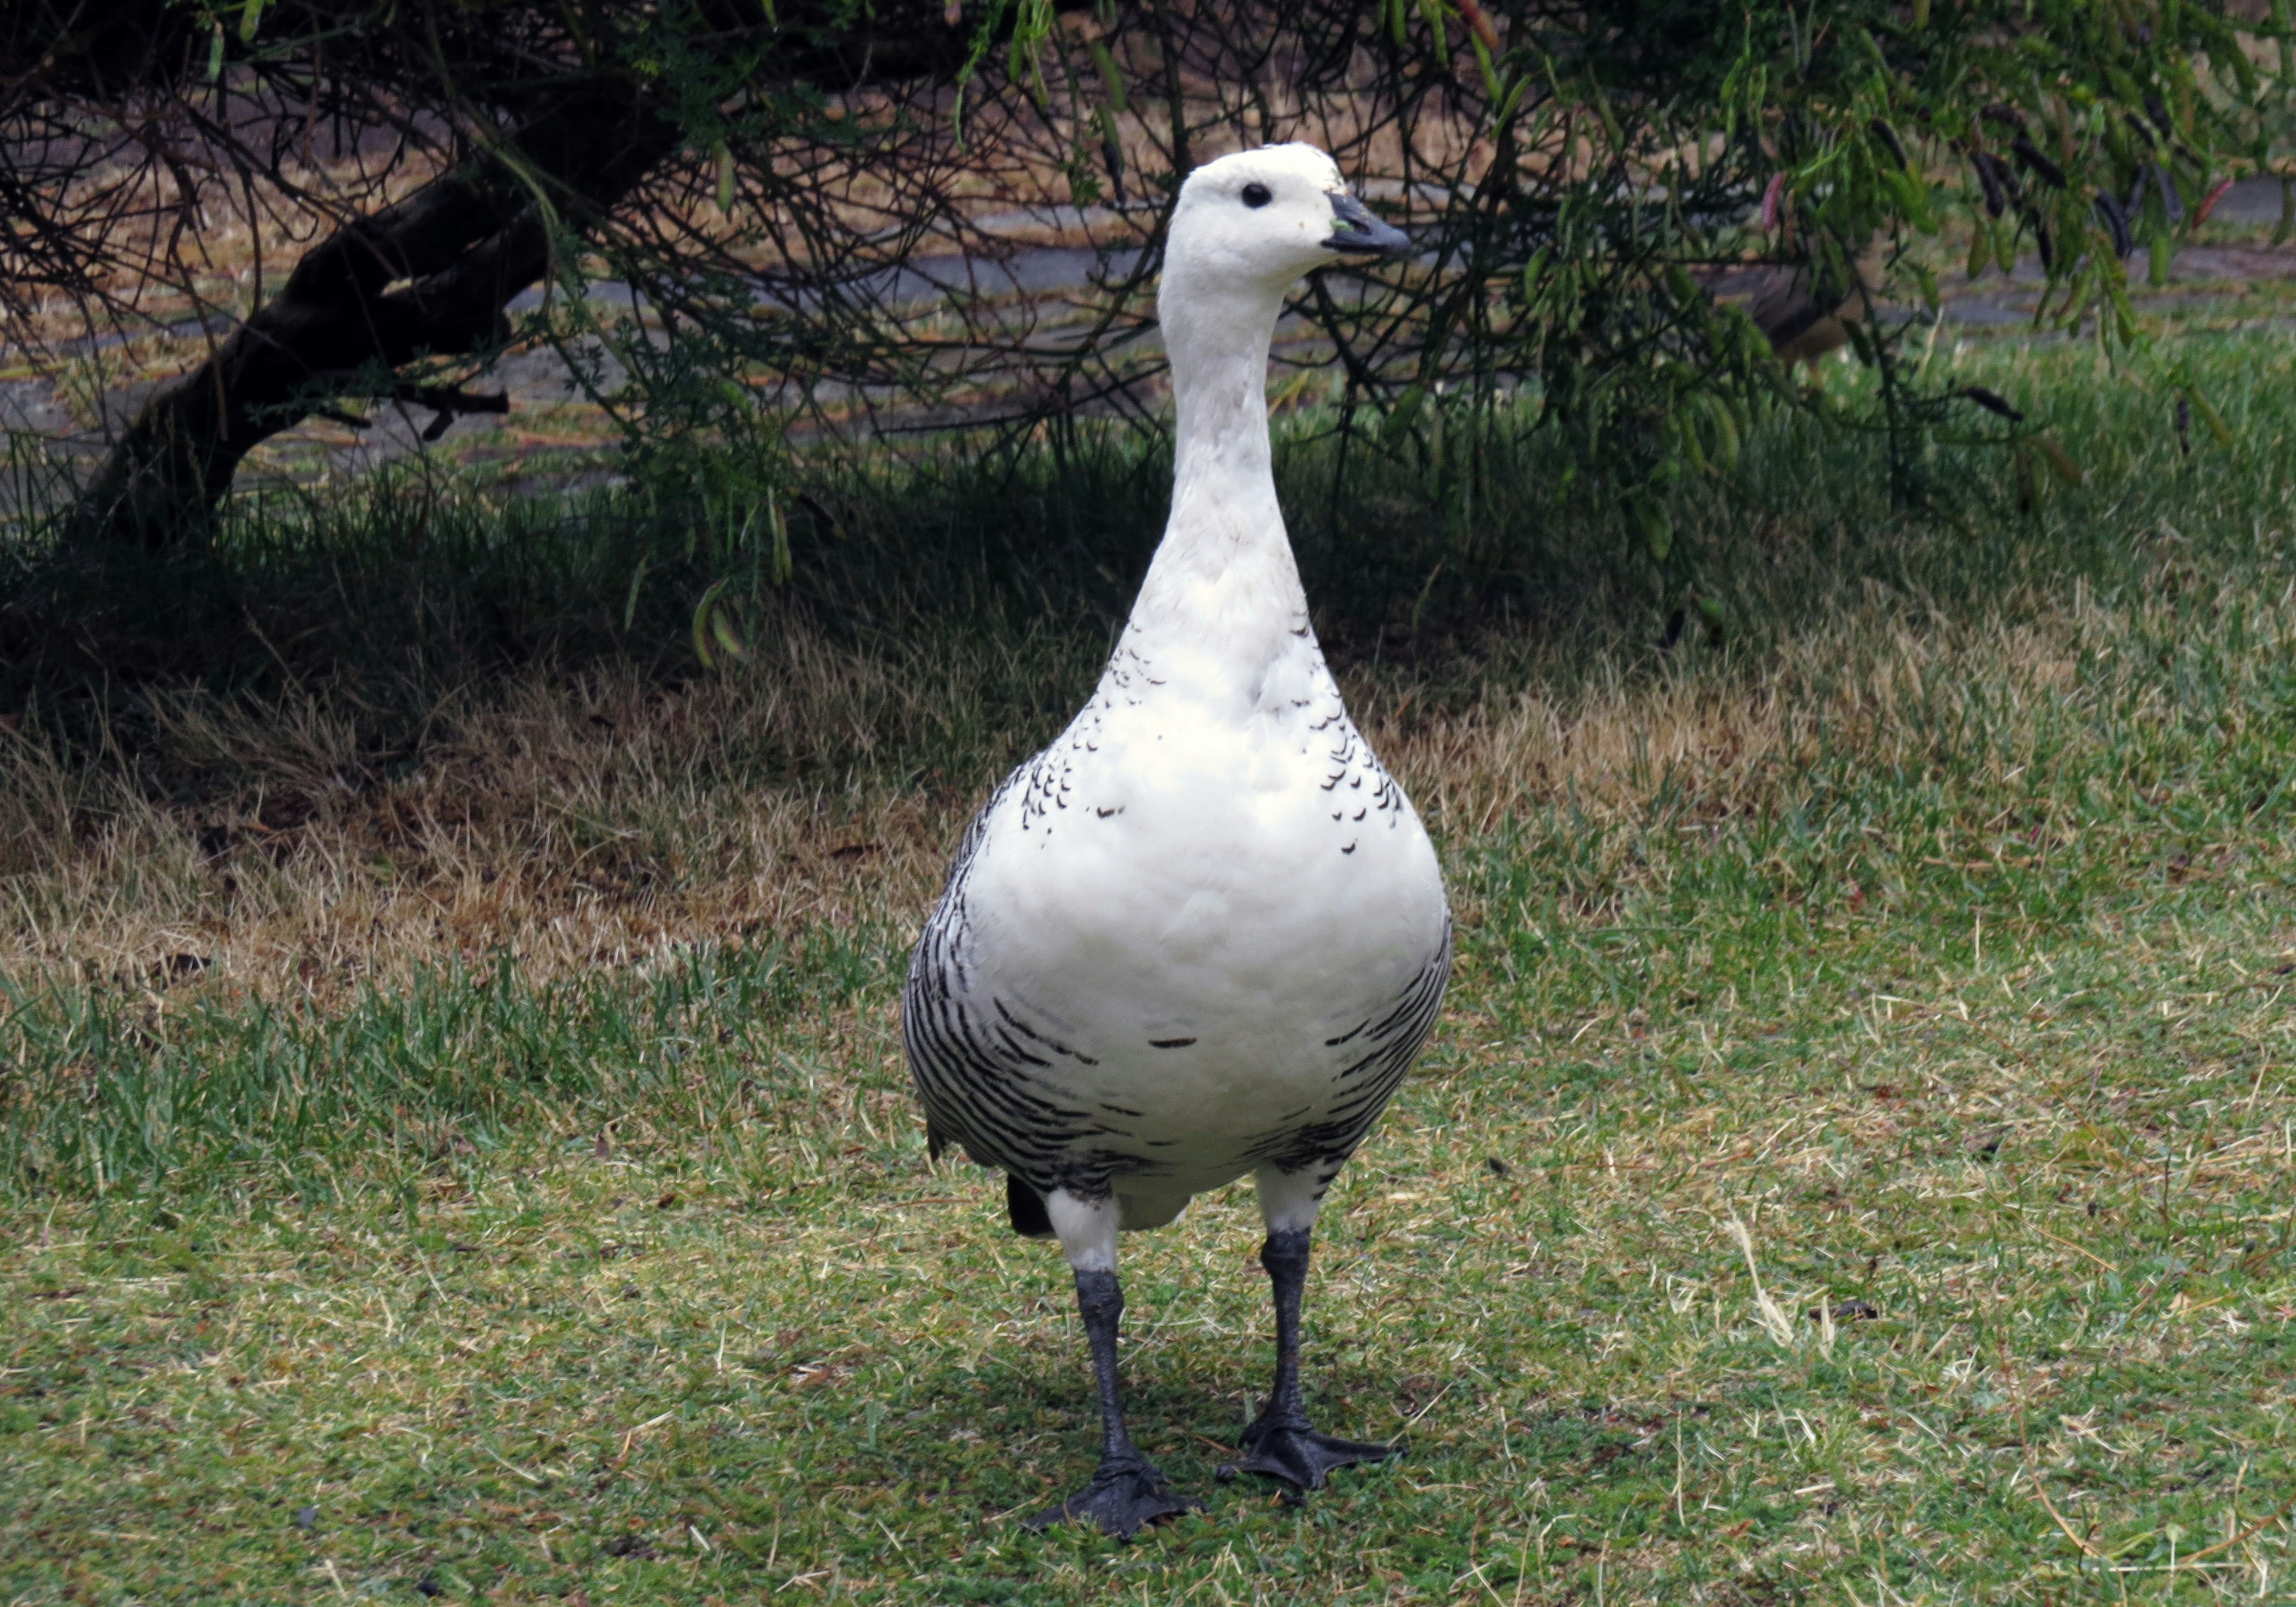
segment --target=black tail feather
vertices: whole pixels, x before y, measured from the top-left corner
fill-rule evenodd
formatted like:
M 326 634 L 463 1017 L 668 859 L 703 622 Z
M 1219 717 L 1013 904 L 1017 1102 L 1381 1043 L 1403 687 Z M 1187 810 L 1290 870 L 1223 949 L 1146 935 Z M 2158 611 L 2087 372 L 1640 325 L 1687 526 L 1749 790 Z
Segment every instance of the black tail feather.
M 1054 1231 L 1044 1201 L 1032 1187 L 1017 1177 L 1007 1174 L 1007 1211 L 1013 1231 L 1024 1237 L 1038 1239 L 1054 1237 Z

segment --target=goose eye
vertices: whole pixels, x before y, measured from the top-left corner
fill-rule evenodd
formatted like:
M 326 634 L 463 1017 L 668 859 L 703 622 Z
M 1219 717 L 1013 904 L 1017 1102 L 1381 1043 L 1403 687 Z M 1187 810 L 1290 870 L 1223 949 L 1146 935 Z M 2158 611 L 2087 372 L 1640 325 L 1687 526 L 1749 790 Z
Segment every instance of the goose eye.
M 1257 183 L 1251 183 L 1244 186 L 1241 193 L 1241 199 L 1247 207 L 1257 209 L 1267 205 L 1272 200 L 1272 193 L 1266 185 Z

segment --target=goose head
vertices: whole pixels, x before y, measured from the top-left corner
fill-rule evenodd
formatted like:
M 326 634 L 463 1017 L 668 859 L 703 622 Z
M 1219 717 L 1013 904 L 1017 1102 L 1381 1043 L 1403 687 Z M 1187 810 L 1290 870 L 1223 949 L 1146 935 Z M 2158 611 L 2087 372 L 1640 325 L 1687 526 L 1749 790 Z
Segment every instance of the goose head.
M 1405 234 L 1381 221 L 1351 194 L 1330 155 L 1308 143 L 1287 143 L 1234 153 L 1200 166 L 1188 175 L 1171 219 L 1159 299 L 1160 316 L 1170 335 L 1177 313 L 1184 324 L 1200 309 L 1213 324 L 1227 323 L 1218 313 L 1272 318 L 1284 291 L 1308 272 L 1345 258 L 1403 256 L 1411 249 Z

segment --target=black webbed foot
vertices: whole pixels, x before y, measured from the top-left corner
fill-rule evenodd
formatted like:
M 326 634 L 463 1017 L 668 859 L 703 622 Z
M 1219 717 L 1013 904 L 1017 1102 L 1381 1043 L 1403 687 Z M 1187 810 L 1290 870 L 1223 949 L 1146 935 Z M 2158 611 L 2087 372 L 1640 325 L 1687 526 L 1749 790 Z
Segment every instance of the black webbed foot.
M 1103 1463 L 1087 1487 L 1058 1505 L 1023 1521 L 1029 1529 L 1041 1531 L 1067 1520 L 1088 1519 L 1117 1538 L 1128 1539 L 1143 1526 L 1201 1508 L 1201 1504 L 1175 1493 L 1159 1470 L 1144 1460 L 1133 1463 Z
M 1241 1472 L 1279 1479 L 1301 1490 L 1323 1489 L 1332 1469 L 1392 1459 L 1404 1454 L 1402 1445 L 1353 1441 L 1326 1435 L 1303 1423 L 1272 1422 L 1264 1416 L 1248 1428 L 1242 1439 L 1246 1456 L 1233 1467 L 1220 1470 L 1224 1477 Z

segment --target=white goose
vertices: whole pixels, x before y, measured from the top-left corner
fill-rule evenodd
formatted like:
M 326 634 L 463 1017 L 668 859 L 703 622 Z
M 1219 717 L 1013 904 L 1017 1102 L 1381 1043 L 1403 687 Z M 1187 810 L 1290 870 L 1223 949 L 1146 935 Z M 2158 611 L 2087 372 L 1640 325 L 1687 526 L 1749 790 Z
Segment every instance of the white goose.
M 1381 1112 L 1431 1029 L 1449 971 L 1450 922 L 1435 853 L 1410 803 L 1350 722 L 1314 636 L 1272 478 L 1265 392 L 1268 345 L 1288 286 L 1341 255 L 1399 253 L 1408 242 L 1349 196 L 1330 157 L 1292 143 L 1227 156 L 1189 175 L 1171 221 L 1158 304 L 1177 410 L 1175 488 L 1168 529 L 1097 691 L 1061 737 L 1006 779 L 969 828 L 913 957 L 902 1007 L 905 1042 L 935 1156 L 951 1144 L 1007 1174 L 1010 1220 L 1019 1233 L 1057 1236 L 1072 1267 L 1098 1383 L 1104 1445 L 1092 1483 L 1037 1521 L 1088 1516 L 1119 1535 L 1188 1506 L 1128 1436 L 1117 1382 L 1117 1232 L 1171 1222 L 1193 1195 L 1251 1172 L 1268 1230 L 1261 1258 L 1273 1283 L 1279 1355 L 1270 1400 L 1243 1437 L 1242 1469 L 1314 1489 L 1332 1468 L 1394 1455 L 1397 1447 L 1332 1439 L 1308 1425 L 1299 1381 L 1299 1317 L 1312 1226 L 1326 1188 Z

